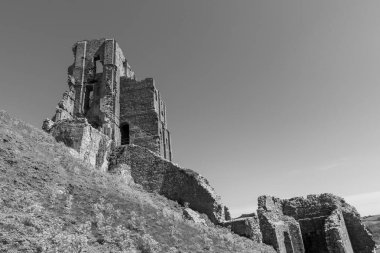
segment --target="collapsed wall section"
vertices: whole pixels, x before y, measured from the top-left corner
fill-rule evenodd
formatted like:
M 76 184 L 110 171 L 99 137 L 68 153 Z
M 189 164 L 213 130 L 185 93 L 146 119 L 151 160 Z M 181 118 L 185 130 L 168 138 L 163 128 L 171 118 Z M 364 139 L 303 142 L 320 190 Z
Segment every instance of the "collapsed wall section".
M 219 224 L 226 220 L 227 215 L 225 207 L 221 202 L 220 198 L 215 192 L 206 179 L 197 173 L 191 170 L 182 168 L 162 158 L 148 149 L 134 145 L 126 145 L 117 148 L 111 155 L 109 169 L 111 173 L 119 170 L 121 164 L 125 164 L 129 166 L 132 177 L 136 183 L 141 185 L 146 190 L 152 192 L 156 192 L 172 200 L 174 200 L 182 204 L 188 203 L 190 208 L 194 210 L 207 215 L 213 223 Z
M 120 139 L 119 122 L 119 94 L 120 76 L 125 75 L 125 71 L 123 66 L 125 59 L 119 47 L 114 39 L 100 39 L 98 40 L 85 40 L 76 43 L 73 48 L 75 60 L 73 66 L 69 67 L 68 73 L 73 79 L 73 83 L 75 91 L 74 112 L 74 117 L 85 117 L 92 126 L 108 136 L 118 144 Z
M 298 221 L 300 225 L 304 246 L 307 252 L 314 253 L 329 253 L 327 246 L 326 239 L 326 234 L 324 229 L 325 223 L 327 216 L 318 216 L 318 217 L 299 219 Z
M 305 251 L 302 238 L 301 231 L 299 224 L 295 219 L 289 216 L 284 215 L 282 209 L 282 202 L 280 199 L 268 196 L 260 196 L 258 200 L 258 214 L 262 236 L 263 238 L 263 242 L 274 247 L 278 253 L 304 253 Z
M 318 195 L 309 195 L 305 198 L 301 197 L 294 198 L 287 200 L 283 200 L 283 208 L 284 214 L 291 216 L 300 221 L 308 219 L 318 219 L 318 217 L 328 217 L 333 214 L 335 210 L 340 210 L 343 216 L 343 222 L 340 223 L 342 230 L 347 230 L 352 248 L 355 253 L 372 253 L 375 248 L 375 243 L 371 235 L 362 223 L 359 214 L 355 208 L 347 203 L 346 203 L 344 199 L 332 194 L 322 194 Z M 325 227 L 321 224 L 314 232 L 322 231 L 326 232 Z M 305 225 L 303 231 L 307 231 Z M 303 228 L 301 221 L 301 229 Z M 306 233 L 304 237 L 307 237 Z M 325 220 L 326 222 L 330 219 Z
M 337 209 L 332 212 L 332 213 L 326 220 L 324 225 L 324 229 L 326 238 L 326 245 L 329 253 L 339 253 L 343 252 L 350 253 L 354 253 L 348 233 L 341 210 Z
M 293 237 L 294 234 L 289 233 L 292 243 L 298 241 L 303 243 L 305 252 L 316 253 L 372 253 L 375 248 L 375 243 L 372 238 L 371 235 L 360 221 L 360 217 L 355 208 L 346 203 L 343 199 L 331 194 L 322 194 L 320 195 L 310 195 L 305 198 L 300 197 L 284 200 L 268 196 L 259 197 L 259 206 L 258 213 L 260 221 L 260 225 L 263 236 L 263 242 L 271 245 L 280 252 L 295 252 L 293 247 L 287 246 L 286 234 L 283 235 L 282 231 L 286 231 L 289 218 L 295 220 L 291 224 L 298 224 L 300 233 L 298 233 L 299 241 Z
M 121 49 L 115 39 L 101 39 L 79 41 L 73 45 L 74 62 L 68 69 L 68 82 L 69 90 L 65 92 L 56 109 L 55 115 L 50 119 L 45 120 L 42 127 L 45 131 L 49 132 L 55 122 L 68 119 L 85 118 L 95 128 L 113 140 L 116 146 L 130 144 L 135 144 L 147 148 L 168 160 L 172 161 L 172 151 L 170 133 L 167 127 L 166 106 L 155 86 L 153 78 L 147 78 L 138 82 Z
M 55 123 L 51 129 L 51 133 L 54 138 L 59 142 L 63 142 L 67 146 L 73 148 L 77 153 L 77 157 L 90 164 L 94 167 L 102 171 L 106 171 L 108 167 L 108 161 L 107 159 L 109 155 L 111 150 L 112 140 L 107 136 L 95 129 L 88 123 L 86 119 L 80 119 L 70 120 L 66 119 Z

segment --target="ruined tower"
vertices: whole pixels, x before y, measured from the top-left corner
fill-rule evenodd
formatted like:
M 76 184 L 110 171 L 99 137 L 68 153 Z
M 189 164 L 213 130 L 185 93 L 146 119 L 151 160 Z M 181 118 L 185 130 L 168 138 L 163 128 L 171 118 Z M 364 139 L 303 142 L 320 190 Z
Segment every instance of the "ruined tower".
M 55 122 L 72 119 L 85 118 L 91 126 L 109 137 L 116 146 L 130 144 L 134 144 L 147 148 L 168 160 L 172 160 L 170 134 L 167 128 L 166 113 L 166 105 L 162 100 L 159 92 L 155 86 L 153 78 L 147 78 L 140 81 L 136 80 L 135 75 L 125 58 L 121 49 L 114 39 L 79 40 L 73 47 L 74 62 L 68 69 L 68 81 L 69 91 L 65 92 L 57 108 L 56 113 L 50 122 L 44 122 L 44 129 L 50 128 Z

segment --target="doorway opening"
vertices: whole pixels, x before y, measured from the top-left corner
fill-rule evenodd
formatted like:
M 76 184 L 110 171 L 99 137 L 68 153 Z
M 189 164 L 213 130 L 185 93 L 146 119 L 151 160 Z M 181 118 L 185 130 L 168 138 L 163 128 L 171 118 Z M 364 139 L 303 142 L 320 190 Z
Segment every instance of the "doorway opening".
M 129 125 L 130 124 L 126 123 L 124 124 L 120 127 L 121 137 L 121 145 L 125 145 L 130 144 L 130 130 Z

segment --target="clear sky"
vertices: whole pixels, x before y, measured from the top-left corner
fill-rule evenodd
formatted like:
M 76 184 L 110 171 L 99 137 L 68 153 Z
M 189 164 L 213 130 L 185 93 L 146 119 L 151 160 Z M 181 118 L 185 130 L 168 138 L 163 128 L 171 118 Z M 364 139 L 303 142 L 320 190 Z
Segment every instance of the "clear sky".
M 39 0 L 29 1 L 2 0 L 0 4 L 0 31 L 2 35 L 0 54 L 0 108 L 40 128 L 43 119 L 53 115 L 57 103 L 66 89 L 66 69 L 73 61 L 71 47 L 76 41 L 103 37 L 116 39 L 139 79 L 153 76 L 167 104 L 168 126 L 171 131 L 175 162 L 199 172 L 207 178 L 235 215 L 255 211 L 258 195 L 265 194 L 286 198 L 314 193 L 330 192 L 347 198 L 363 215 L 380 214 L 380 1 L 328 0 L 264 0 L 260 1 L 200 0 L 143 0 L 123 1 L 75 0 Z

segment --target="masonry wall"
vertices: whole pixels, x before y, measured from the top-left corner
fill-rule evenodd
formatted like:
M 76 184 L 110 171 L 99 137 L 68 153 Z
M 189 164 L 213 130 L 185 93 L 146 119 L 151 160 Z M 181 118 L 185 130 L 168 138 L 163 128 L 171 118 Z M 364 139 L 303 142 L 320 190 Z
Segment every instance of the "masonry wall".
M 375 243 L 370 234 L 363 224 L 361 223 L 360 216 L 356 209 L 345 202 L 342 198 L 329 194 L 322 194 L 318 195 L 308 195 L 307 198 L 298 197 L 282 201 L 283 209 L 283 213 L 293 217 L 300 222 L 301 230 L 306 231 L 311 231 L 310 223 L 314 221 L 314 233 L 317 233 L 322 230 L 326 233 L 326 226 L 321 222 L 317 225 L 319 219 L 323 219 L 331 222 L 331 218 L 327 219 L 331 215 L 337 210 L 342 213 L 343 221 L 336 224 L 336 228 L 342 231 L 347 230 L 348 235 L 352 248 L 355 253 L 372 253 L 375 247 Z M 343 247 L 344 251 L 339 252 L 350 252 L 350 247 Z M 344 234 L 343 238 L 348 238 Z M 306 222 L 309 218 L 310 222 Z M 327 239 L 329 237 L 325 234 Z
M 308 253 L 329 253 L 326 242 L 326 236 L 324 228 L 325 224 L 326 216 L 319 216 L 319 217 L 300 219 L 298 221 L 300 225 L 304 246 Z
M 115 149 L 110 158 L 110 162 L 109 171 L 119 173 L 120 166 L 124 164 L 130 168 L 130 172 L 136 184 L 140 184 L 146 190 L 152 192 L 156 192 L 170 199 L 183 204 L 187 202 L 190 208 L 199 212 L 207 215 L 211 221 L 217 224 L 224 222 L 229 215 L 221 202 L 220 198 L 215 192 L 206 179 L 197 173 L 188 169 L 184 169 L 161 157 L 146 148 L 134 145 L 125 145 Z
M 246 217 L 241 217 L 223 222 L 222 224 L 224 227 L 228 227 L 235 233 L 241 236 L 243 236 L 253 240 L 259 243 L 263 242 L 262 241 L 262 236 L 260 228 L 259 221 L 258 217 L 254 214 L 251 215 Z
M 107 136 L 95 129 L 88 123 L 86 119 L 82 118 L 83 119 L 63 120 L 56 123 L 51 130 L 52 136 L 59 142 L 63 142 L 67 146 L 73 148 L 77 153 L 77 157 L 90 164 L 97 169 L 103 171 L 107 171 L 108 165 L 108 159 L 107 159 L 110 154 L 112 144 L 112 140 Z
M 127 78 L 121 78 L 120 105 L 120 125 L 128 124 L 130 131 L 130 139 L 129 144 L 133 144 L 145 147 L 159 154 L 164 158 L 170 160 L 172 159 L 171 150 L 170 134 L 167 129 L 166 116 L 166 108 L 160 96 L 158 91 L 155 87 L 153 78 L 149 78 L 139 81 Z
M 334 210 L 332 214 L 325 220 L 325 225 L 326 243 L 329 253 L 338 253 L 343 252 L 350 253 L 354 253 L 349 236 L 345 223 L 343 215 L 340 210 Z
M 282 205 L 282 200 L 269 196 L 260 196 L 258 200 L 258 214 L 263 241 L 265 243 L 274 247 L 278 253 L 304 253 L 305 249 L 304 244 L 302 238 L 300 225 L 293 217 L 287 216 L 283 214 Z
M 120 141 L 119 120 L 119 106 L 120 76 L 125 75 L 125 59 L 119 47 L 114 39 L 100 39 L 98 40 L 86 40 L 78 42 L 73 46 L 74 58 L 74 64 L 68 68 L 69 80 L 69 86 L 72 85 L 74 90 L 74 104 L 73 117 L 85 117 L 93 127 L 99 130 L 114 140 L 117 145 Z
M 308 195 L 307 198 L 298 197 L 283 201 L 283 210 L 284 214 L 291 216 L 299 220 L 307 218 L 313 218 L 323 216 L 328 217 L 336 210 L 341 210 L 344 220 L 344 224 L 347 230 L 354 253 L 372 253 L 375 246 L 375 244 L 370 234 L 363 224 L 361 223 L 360 216 L 356 209 L 345 202 L 342 198 L 329 194 L 322 194 L 320 195 Z
M 147 78 L 138 82 L 121 49 L 114 39 L 96 39 L 76 42 L 73 47 L 74 62 L 68 69 L 68 82 L 69 90 L 64 93 L 62 99 L 58 104 L 55 115 L 51 120 L 47 119 L 43 124 L 43 129 L 49 132 L 54 123 L 67 119 L 86 118 L 91 126 L 106 135 L 113 140 L 116 147 L 122 144 L 135 144 L 149 149 L 168 160 L 172 161 L 172 153 L 170 133 L 167 128 L 166 111 L 166 106 L 155 86 L 153 78 Z

